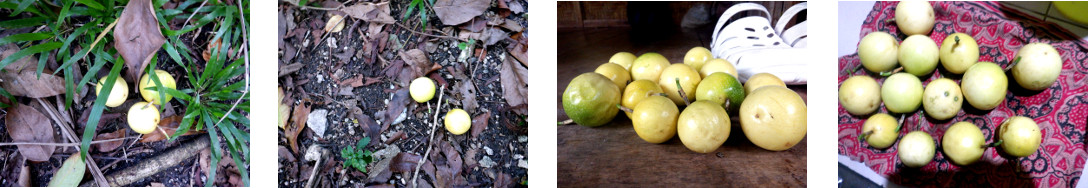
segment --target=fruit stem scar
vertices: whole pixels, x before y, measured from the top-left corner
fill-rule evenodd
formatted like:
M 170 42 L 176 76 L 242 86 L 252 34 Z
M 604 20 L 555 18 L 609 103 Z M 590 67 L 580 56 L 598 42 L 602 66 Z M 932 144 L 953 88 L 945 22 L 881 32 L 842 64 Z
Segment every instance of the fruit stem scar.
M 558 125 L 565 125 L 573 123 L 573 119 L 569 119 L 562 121 L 558 122 Z
M 957 45 L 958 46 L 959 44 L 959 40 L 960 42 L 959 36 L 954 36 L 954 39 L 955 43 L 954 43 L 951 51 L 955 51 Z
M 996 147 L 1002 144 L 1003 142 L 1003 140 L 998 140 L 998 141 L 987 145 L 983 145 L 983 148 L 990 147 Z
M 618 104 L 616 104 L 616 107 L 619 109 L 628 113 L 633 113 L 633 110 L 629 108 L 622 106 Z

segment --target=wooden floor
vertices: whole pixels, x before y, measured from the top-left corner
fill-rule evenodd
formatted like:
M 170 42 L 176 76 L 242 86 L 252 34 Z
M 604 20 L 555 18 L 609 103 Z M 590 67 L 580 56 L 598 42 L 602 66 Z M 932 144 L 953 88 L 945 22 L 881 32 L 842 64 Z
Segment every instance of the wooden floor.
M 675 137 L 664 144 L 650 144 L 640 139 L 634 131 L 628 118 L 622 112 L 609 124 L 593 128 L 576 125 L 558 125 L 557 179 L 560 187 L 749 187 L 806 187 L 807 161 L 807 138 L 792 148 L 785 151 L 775 152 L 762 149 L 749 142 L 739 127 L 738 118 L 732 117 L 731 134 L 724 145 L 714 152 L 703 154 L 690 151 Z M 685 53 L 694 46 L 708 47 L 709 36 L 708 32 L 701 35 L 690 32 L 677 31 L 668 35 L 656 37 L 652 40 L 642 37 L 626 28 L 567 30 L 558 33 L 557 98 L 558 120 L 568 119 L 562 110 L 561 95 L 571 79 L 582 73 L 591 72 L 616 52 L 625 51 L 638 55 L 647 52 L 657 52 L 665 56 L 673 63 L 680 63 Z M 790 86 L 807 101 L 806 86 Z

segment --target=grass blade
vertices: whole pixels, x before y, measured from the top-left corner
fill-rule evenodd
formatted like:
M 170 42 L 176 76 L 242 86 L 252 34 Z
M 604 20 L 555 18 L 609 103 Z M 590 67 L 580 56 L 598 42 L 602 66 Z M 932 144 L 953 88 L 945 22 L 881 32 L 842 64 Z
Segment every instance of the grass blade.
M 26 56 L 43 52 L 59 48 L 62 44 L 59 42 L 50 42 L 47 43 L 36 45 L 30 47 L 19 51 L 7 57 L 0 61 L 0 67 L 5 67 L 16 60 L 21 59 Z
M 105 10 L 105 7 L 101 4 L 96 1 L 92 0 L 75 0 L 75 1 L 83 4 L 88 6 L 88 7 L 100 10 Z
M 38 33 L 23 33 L 11 35 L 3 38 L 0 38 L 0 45 L 17 42 L 34 41 L 45 39 L 50 37 L 54 35 L 49 33 L 44 32 L 40 32 Z
M 0 22 L 0 28 L 9 29 L 15 29 L 36 26 L 44 25 L 47 18 L 45 17 L 33 17 L 29 18 L 18 19 L 5 21 Z
M 105 103 L 108 97 L 97 97 L 93 106 L 82 136 L 80 152 L 82 158 L 86 159 L 91 142 L 95 135 L 97 126 L 105 107 Z M 99 96 L 109 96 L 110 92 L 111 92 L 116 79 L 117 79 L 122 67 L 124 67 L 123 61 L 115 61 L 108 76 L 107 75 L 106 81 L 102 87 L 102 90 Z
M 36 0 L 24 0 L 18 4 L 18 6 L 9 16 L 9 17 L 13 17 L 21 13 L 30 6 L 33 2 L 38 1 Z

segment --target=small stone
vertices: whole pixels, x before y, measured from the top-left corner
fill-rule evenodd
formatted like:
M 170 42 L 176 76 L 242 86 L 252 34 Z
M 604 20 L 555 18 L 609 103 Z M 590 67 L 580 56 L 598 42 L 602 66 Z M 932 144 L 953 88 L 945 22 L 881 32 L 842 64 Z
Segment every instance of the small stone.
M 307 122 L 307 127 L 314 131 L 315 135 L 322 137 L 324 135 L 328 121 L 327 120 L 328 111 L 324 109 L 319 109 L 311 112 L 308 117 Z
M 527 139 L 527 135 L 523 135 L 518 137 L 518 141 L 523 143 L 527 142 L 528 138 Z
M 514 159 L 523 159 L 524 157 L 524 155 L 519 154 L 515 154 L 514 157 Z
M 479 161 L 478 161 L 481 167 L 488 168 L 490 168 L 496 165 L 496 162 L 492 161 L 490 157 L 486 156 L 485 156 Z
M 521 161 L 520 159 L 517 166 L 522 168 L 526 168 L 526 169 L 528 168 L 528 164 L 527 159 L 522 159 Z
M 490 147 L 486 146 L 483 147 L 487 155 L 493 155 L 493 151 Z

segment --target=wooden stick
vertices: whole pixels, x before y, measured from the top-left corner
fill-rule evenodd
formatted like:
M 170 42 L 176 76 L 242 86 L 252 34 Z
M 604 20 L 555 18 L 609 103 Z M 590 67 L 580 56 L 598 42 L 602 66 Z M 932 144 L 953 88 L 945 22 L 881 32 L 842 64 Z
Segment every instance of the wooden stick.
M 433 147 L 434 137 L 434 132 L 436 132 L 436 127 L 439 111 L 442 107 L 442 97 L 443 99 L 445 85 L 441 85 L 440 92 L 439 100 L 434 112 L 435 113 L 433 122 L 431 123 L 431 127 L 429 143 L 426 151 L 417 164 L 417 166 L 413 174 L 412 179 L 410 183 L 412 183 L 413 187 L 419 187 L 417 182 L 419 170 L 420 170 L 430 152 Z

